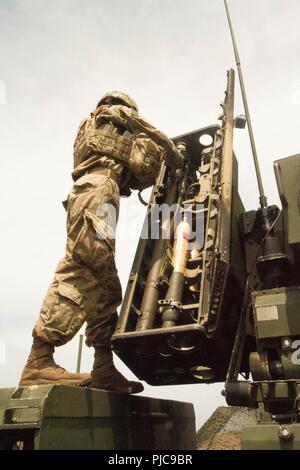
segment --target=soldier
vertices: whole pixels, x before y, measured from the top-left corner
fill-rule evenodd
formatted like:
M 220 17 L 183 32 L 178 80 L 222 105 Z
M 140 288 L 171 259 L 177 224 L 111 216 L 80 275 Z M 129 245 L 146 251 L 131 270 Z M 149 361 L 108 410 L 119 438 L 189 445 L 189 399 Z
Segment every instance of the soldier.
M 53 281 L 49 288 L 42 306 L 39 318 L 33 329 L 33 345 L 21 377 L 20 386 L 55 383 L 78 385 L 86 385 L 90 383 L 93 388 L 97 388 L 131 394 L 143 391 L 142 383 L 129 381 L 114 367 L 111 346 L 111 338 L 117 322 L 117 309 L 122 299 L 121 287 L 114 259 L 115 246 L 114 229 L 101 215 L 103 207 L 112 207 L 118 215 L 120 195 L 129 195 L 132 189 L 143 189 L 153 184 L 162 159 L 175 168 L 180 168 L 182 159 L 173 143 L 163 134 L 139 116 L 136 103 L 127 95 L 121 92 L 114 91 L 106 94 L 99 102 L 95 110 L 81 123 L 74 145 L 74 169 L 72 173 L 74 184 L 65 205 L 67 209 L 67 236 L 66 255 L 58 264 Z M 71 340 L 86 321 L 86 344 L 95 348 L 93 369 L 91 375 L 83 373 L 70 373 L 55 363 L 53 357 L 54 347 L 62 345 Z

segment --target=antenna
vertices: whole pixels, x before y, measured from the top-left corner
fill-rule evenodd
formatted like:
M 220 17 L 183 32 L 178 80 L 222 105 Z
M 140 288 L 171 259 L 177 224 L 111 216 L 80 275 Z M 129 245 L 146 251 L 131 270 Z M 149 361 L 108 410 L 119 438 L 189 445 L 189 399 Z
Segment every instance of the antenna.
M 239 54 L 228 7 L 227 0 L 224 0 L 225 7 L 229 26 L 232 40 L 238 73 L 241 90 L 246 116 L 253 157 L 256 173 L 260 197 L 259 199 L 261 208 L 262 220 L 262 227 L 265 234 L 261 242 L 260 251 L 262 248 L 262 255 L 257 257 L 255 262 L 257 271 L 262 283 L 266 288 L 277 287 L 281 284 L 286 277 L 290 263 L 290 259 L 288 255 L 282 251 L 280 240 L 274 229 L 280 215 L 272 222 L 268 209 L 267 197 L 264 192 L 255 142 L 248 103 L 247 98 Z
M 265 194 L 260 170 L 256 147 L 250 114 L 246 92 L 245 87 L 240 58 L 236 41 L 232 24 L 229 10 L 227 0 L 224 0 L 225 8 L 232 40 L 236 62 L 242 96 L 248 127 L 249 136 L 252 150 L 253 157 L 255 168 L 259 191 L 260 197 L 260 205 L 262 209 L 263 213 L 266 212 L 268 206 L 267 202 L 267 198 Z
M 76 372 L 79 373 L 80 373 L 81 365 L 82 353 L 83 339 L 83 335 L 80 335 L 79 338 L 78 352 L 77 359 L 77 363 Z

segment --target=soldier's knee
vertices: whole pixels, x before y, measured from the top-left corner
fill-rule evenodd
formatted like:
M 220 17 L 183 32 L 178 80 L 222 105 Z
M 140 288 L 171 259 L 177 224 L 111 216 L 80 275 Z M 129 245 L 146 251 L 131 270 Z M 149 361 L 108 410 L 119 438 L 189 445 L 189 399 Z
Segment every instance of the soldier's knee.
M 64 344 L 72 338 L 82 326 L 86 319 L 86 314 L 83 305 L 83 297 L 81 292 L 73 284 L 61 281 L 57 281 L 50 286 L 46 296 L 40 313 L 40 317 L 35 328 L 39 336 L 43 335 L 51 339 L 53 344 Z

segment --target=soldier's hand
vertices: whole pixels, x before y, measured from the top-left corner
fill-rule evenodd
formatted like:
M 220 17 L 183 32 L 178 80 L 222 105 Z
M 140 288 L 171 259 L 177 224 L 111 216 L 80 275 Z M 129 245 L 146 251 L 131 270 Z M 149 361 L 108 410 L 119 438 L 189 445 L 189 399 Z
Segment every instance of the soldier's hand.
M 167 164 L 173 168 L 177 169 L 181 169 L 183 166 L 184 159 L 182 155 L 171 140 L 168 139 L 168 147 L 165 158 Z

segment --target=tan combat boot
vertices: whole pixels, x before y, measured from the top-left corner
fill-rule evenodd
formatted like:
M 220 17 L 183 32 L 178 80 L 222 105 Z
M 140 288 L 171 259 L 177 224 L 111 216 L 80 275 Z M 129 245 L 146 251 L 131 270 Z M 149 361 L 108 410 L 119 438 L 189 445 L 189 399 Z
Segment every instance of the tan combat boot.
M 53 358 L 54 346 L 42 342 L 38 339 L 34 339 L 31 351 L 26 364 L 23 370 L 19 386 L 26 386 L 48 384 L 58 384 L 83 386 L 88 385 L 91 381 L 90 375 L 86 373 L 71 373 L 56 364 Z
M 92 372 L 91 373 L 92 381 L 90 387 L 94 388 L 128 394 L 134 394 L 142 392 L 144 388 L 141 382 L 129 381 L 114 367 L 112 352 L 110 349 L 95 347 L 94 363 Z

